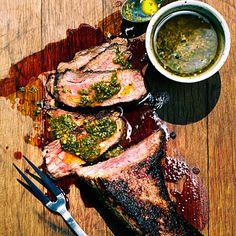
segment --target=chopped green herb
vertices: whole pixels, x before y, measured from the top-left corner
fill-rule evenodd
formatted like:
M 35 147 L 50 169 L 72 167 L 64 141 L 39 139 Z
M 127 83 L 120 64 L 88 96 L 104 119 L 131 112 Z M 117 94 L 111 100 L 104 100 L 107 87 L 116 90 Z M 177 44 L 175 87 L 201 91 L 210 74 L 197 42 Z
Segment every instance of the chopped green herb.
M 124 152 L 124 149 L 120 146 L 118 146 L 106 152 L 104 155 L 105 158 L 112 158 L 120 155 L 120 154 Z
M 126 3 L 124 9 L 123 7 L 123 12 L 122 12 L 125 17 L 127 20 L 131 20 L 131 21 L 135 19 L 139 20 L 137 19 L 141 18 L 136 16 L 138 14 L 133 14 L 133 9 L 135 6 L 135 1 L 131 1 L 133 2 L 128 2 Z
M 38 92 L 38 88 L 37 88 L 33 86 L 32 85 L 29 89 L 30 94 L 31 93 L 35 93 Z
M 69 135 L 76 127 L 76 125 L 73 120 L 71 115 L 69 114 L 64 114 L 58 117 L 51 117 L 49 121 L 49 126 L 50 124 L 52 135 L 53 133 L 54 138 L 59 139 L 60 139 L 64 137 Z
M 117 81 L 117 76 L 115 71 L 113 74 L 112 72 L 112 76 L 110 81 L 101 81 L 93 84 L 90 89 L 84 89 L 78 90 L 78 92 L 77 93 L 81 95 L 80 100 L 80 105 L 85 106 L 89 105 L 95 102 L 102 102 L 110 98 L 119 92 L 121 88 L 120 84 Z M 94 95 L 91 95 L 92 92 L 95 92 Z
M 81 95 L 82 95 L 80 99 L 80 104 L 83 106 L 89 105 L 91 102 L 91 101 L 88 95 L 89 95 L 90 90 L 82 89 L 80 91 L 79 89 L 77 93 Z
M 36 101 L 35 104 L 36 106 L 40 106 L 41 105 L 41 101 Z
M 58 92 L 59 91 L 57 87 L 54 87 L 53 93 L 55 96 Z
M 85 89 L 82 89 L 78 91 L 78 94 L 84 95 L 88 95 L 90 91 Z
M 81 139 L 77 140 L 76 139 L 75 135 L 69 135 L 69 137 L 63 142 L 62 143 L 62 147 L 64 150 L 74 154 L 75 155 L 88 162 L 91 162 L 95 160 L 100 154 L 100 149 L 98 145 L 97 146 L 97 141 L 95 137 L 91 136 L 87 136 Z
M 125 59 L 125 56 L 123 52 L 122 53 L 119 45 L 117 45 L 116 50 L 116 55 L 114 59 L 113 60 L 113 61 L 115 64 L 119 64 L 123 66 L 128 69 L 128 68 L 132 68 L 130 67 L 132 66 L 130 62 Z
M 116 131 L 117 127 L 116 122 L 113 120 L 109 118 L 104 118 L 99 120 L 98 120 L 93 124 L 84 123 L 85 128 L 89 135 L 90 135 L 96 138 L 98 142 L 103 141 L 107 138 L 111 136 Z
M 22 93 L 26 92 L 25 91 L 25 87 L 19 87 L 18 91 Z
M 33 114 L 34 116 L 38 116 L 41 112 L 41 108 L 39 106 L 37 109 L 33 110 Z
M 212 25 L 200 16 L 189 13 L 189 14 L 180 15 L 173 17 L 164 23 L 158 32 L 156 39 L 156 54 L 157 58 L 162 66 L 167 70 L 174 74 L 189 78 L 206 70 L 212 65 L 218 56 L 219 42 L 220 38 L 218 38 L 217 33 Z
M 86 95 L 82 95 L 80 99 L 80 104 L 83 106 L 89 105 L 91 102 L 89 98 L 90 97 Z
M 112 76 L 111 81 L 101 81 L 94 84 L 93 83 L 92 89 L 96 90 L 95 91 L 95 94 L 93 98 L 94 101 L 101 102 L 110 98 L 114 95 L 118 93 L 120 91 L 121 87 L 119 83 L 117 81 L 116 73 L 113 73 Z
M 76 129 L 76 125 L 73 120 L 71 115 L 65 114 L 55 118 L 52 117 L 49 121 L 51 127 L 51 131 L 54 137 L 55 138 L 60 139 L 61 144 L 63 150 L 67 151 L 75 155 L 88 162 L 92 162 L 93 161 L 100 156 L 100 149 L 98 144 L 113 135 L 117 128 L 116 122 L 112 119 L 106 117 L 91 123 L 85 121 L 83 125 L 85 127 L 82 130 L 87 132 L 86 136 L 77 140 L 77 135 L 81 134 L 81 129 L 80 131 Z
M 62 92 L 65 93 L 72 93 L 71 89 L 66 89 L 63 85 L 62 88 Z

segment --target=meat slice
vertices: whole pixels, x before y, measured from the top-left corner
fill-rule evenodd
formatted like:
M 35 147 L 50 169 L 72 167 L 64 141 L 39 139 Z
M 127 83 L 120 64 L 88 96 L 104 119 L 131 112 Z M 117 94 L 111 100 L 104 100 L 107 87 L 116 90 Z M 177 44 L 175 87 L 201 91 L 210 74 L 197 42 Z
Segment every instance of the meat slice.
M 73 121 L 77 126 L 74 131 L 80 130 L 77 134 L 77 139 L 80 140 L 88 135 L 87 134 L 83 126 L 85 121 L 90 124 L 92 124 L 98 120 L 105 118 L 109 118 L 115 121 L 116 125 L 116 130 L 111 136 L 100 142 L 99 141 L 95 148 L 99 148 L 99 154 L 95 157 L 89 157 L 93 160 L 97 158 L 104 153 L 111 147 L 120 141 L 123 137 L 126 131 L 125 123 L 122 118 L 120 118 L 118 112 L 106 111 L 102 111 L 95 115 L 90 115 L 80 114 L 76 112 L 69 112 L 59 109 L 55 110 L 48 111 L 48 114 L 53 117 L 59 117 L 65 114 L 67 115 L 71 115 Z M 81 165 L 86 163 L 89 159 L 83 160 L 83 157 L 77 156 L 73 153 L 63 150 L 63 148 L 60 140 L 56 139 L 44 147 L 43 154 L 48 172 L 55 178 L 57 178 L 65 176 L 75 172 Z M 49 126 L 48 130 L 52 129 Z M 90 149 L 94 148 L 92 145 Z
M 113 70 L 123 68 L 127 68 L 131 67 L 131 65 L 128 61 L 132 54 L 128 48 L 126 44 L 126 41 L 123 40 L 124 42 L 120 44 L 116 43 L 111 44 L 105 51 L 93 59 L 85 66 L 84 71 L 102 71 Z
M 114 212 L 116 216 L 126 222 L 129 227 L 138 235 L 202 235 L 183 221 L 176 212 L 175 208 L 169 198 L 167 190 L 165 186 L 162 170 L 162 164 L 165 157 L 165 136 L 163 131 L 160 130 L 155 132 L 147 138 L 129 149 L 119 156 L 97 164 L 95 165 L 81 168 L 76 171 L 77 175 L 91 186 L 100 196 L 105 205 Z
M 47 111 L 47 114 L 51 117 L 59 117 L 62 115 L 71 115 L 73 122 L 75 122 L 78 127 L 84 126 L 83 125 L 84 121 L 86 120 L 90 122 L 94 121 L 97 119 L 99 119 L 106 116 L 113 116 L 118 118 L 119 117 L 119 113 L 112 113 L 112 111 L 100 111 L 98 114 L 94 115 L 87 113 L 89 114 L 83 113 L 85 114 L 78 112 L 73 112 L 65 110 L 63 110 L 58 108 L 56 109 L 51 109 Z
M 58 178 L 63 177 L 72 174 L 81 167 L 82 164 L 86 164 L 84 163 L 86 162 L 79 158 L 74 155 L 69 153 L 62 150 L 61 145 L 59 140 L 55 140 L 47 145 L 44 149 L 43 152 L 43 157 L 44 157 L 48 173 L 55 178 Z
M 47 86 L 48 91 L 52 92 L 53 90 L 57 101 L 59 101 L 71 107 L 76 107 L 80 106 L 83 107 L 110 106 L 115 104 L 128 102 L 138 100 L 142 98 L 147 92 L 145 87 L 144 80 L 140 72 L 136 70 L 126 69 L 128 70 L 118 70 L 114 72 L 74 72 L 68 71 L 64 74 L 61 74 L 58 79 L 55 75 L 48 80 L 50 82 Z
M 62 62 L 58 65 L 57 70 L 59 72 L 64 72 L 67 70 L 71 70 L 75 71 L 80 69 L 84 66 L 92 59 L 99 55 L 99 54 L 103 52 L 108 48 L 110 44 L 109 43 L 105 43 L 100 46 L 98 46 L 81 51 L 76 53 L 75 56 L 72 61 L 68 62 Z
M 102 71 L 112 69 L 120 68 L 124 68 L 125 67 L 118 63 L 114 63 L 113 59 L 116 57 L 118 48 L 120 50 L 119 54 L 123 56 L 123 60 L 126 62 L 131 55 L 131 53 L 128 48 L 127 45 L 128 44 L 126 39 L 119 38 L 115 38 L 109 43 L 105 43 L 100 46 L 98 46 L 84 50 L 81 51 L 75 54 L 75 56 L 72 61 L 68 62 L 63 62 L 58 65 L 57 70 L 59 72 L 64 72 L 67 70 L 77 71 L 78 70 L 91 70 Z

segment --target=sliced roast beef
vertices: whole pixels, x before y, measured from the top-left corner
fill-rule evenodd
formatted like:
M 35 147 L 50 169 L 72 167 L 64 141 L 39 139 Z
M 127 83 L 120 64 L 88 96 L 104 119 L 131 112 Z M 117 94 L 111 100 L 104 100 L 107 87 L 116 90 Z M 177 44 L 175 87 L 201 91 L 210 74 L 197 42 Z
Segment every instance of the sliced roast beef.
M 58 71 L 44 76 L 44 83 L 48 93 L 55 97 L 57 101 L 61 102 L 70 107 L 84 107 L 109 106 L 120 103 L 129 102 L 142 98 L 147 92 L 144 84 L 144 80 L 140 72 L 129 69 L 131 66 L 128 60 L 131 55 L 131 53 L 127 46 L 127 39 L 115 38 L 110 43 L 106 43 L 100 46 L 89 49 L 79 52 L 71 62 L 65 63 L 61 63 L 58 67 Z
M 45 159 L 48 172 L 56 178 L 62 177 L 74 172 L 82 164 L 95 161 L 111 147 L 120 141 L 124 135 L 126 131 L 125 123 L 122 118 L 119 117 L 119 112 L 103 111 L 95 115 L 85 115 L 74 112 L 69 112 L 58 109 L 49 111 L 47 112 L 52 118 L 49 119 L 49 124 L 48 130 L 52 133 L 51 137 L 57 139 L 44 147 L 43 155 Z M 68 126 L 73 128 L 67 132 Z M 110 122 L 108 125 L 103 122 Z M 76 140 L 71 141 L 72 138 Z
M 113 43 L 110 47 L 107 48 L 104 52 L 100 54 L 89 62 L 88 63 L 84 68 L 83 70 L 86 71 L 103 71 L 119 69 L 124 68 L 129 68 L 132 66 L 131 65 L 128 61 L 132 54 L 126 45 L 122 44 Z
M 103 71 L 112 69 L 123 68 L 127 67 L 127 64 L 125 63 L 131 55 L 131 53 L 128 48 L 126 39 L 119 38 L 115 38 L 109 43 L 105 43 L 100 46 L 95 47 L 84 50 L 77 53 L 76 54 L 72 61 L 68 62 L 63 62 L 59 64 L 57 68 L 58 72 L 65 72 L 66 70 L 70 70 L 74 71 L 79 70 L 90 70 Z M 122 57 L 120 61 L 115 59 L 119 57 Z
M 143 141 L 127 150 L 119 156 L 97 164 L 96 165 L 80 168 L 76 172 L 80 178 L 88 183 L 100 197 L 107 207 L 113 211 L 119 218 L 126 222 L 129 227 L 139 235 L 202 235 L 183 221 L 178 215 L 175 208 L 169 198 L 167 190 L 164 181 L 164 177 L 162 171 L 162 164 L 165 157 L 165 137 L 164 132 L 160 130 L 155 132 Z
M 99 119 L 106 116 L 114 116 L 119 117 L 119 114 L 117 113 L 112 113 L 114 112 L 107 110 L 109 111 L 101 111 L 98 113 L 94 115 L 85 113 L 84 114 L 79 112 L 72 112 L 65 110 L 63 110 L 58 108 L 56 109 L 51 109 L 47 111 L 47 114 L 51 117 L 59 117 L 63 115 L 71 115 L 73 122 L 75 122 L 77 126 L 81 127 L 81 125 L 82 127 L 85 120 L 86 120 L 90 122 L 94 121 L 97 119 Z
M 43 152 L 43 157 L 44 157 L 48 173 L 55 178 L 58 178 L 66 176 L 72 174 L 81 167 L 82 164 L 85 164 L 85 161 L 70 153 L 63 151 L 62 147 L 61 146 L 60 140 L 55 140 L 47 145 L 44 149 Z
M 47 84 L 48 91 L 53 92 L 57 100 L 71 107 L 76 107 L 80 106 L 83 107 L 87 106 L 91 107 L 100 106 L 110 106 L 115 104 L 128 102 L 138 100 L 144 96 L 147 92 L 145 87 L 144 80 L 140 72 L 135 70 L 128 69 L 126 70 L 119 70 L 112 72 L 74 72 L 68 71 L 64 74 L 60 74 L 59 78 L 52 74 L 49 80 L 51 82 Z

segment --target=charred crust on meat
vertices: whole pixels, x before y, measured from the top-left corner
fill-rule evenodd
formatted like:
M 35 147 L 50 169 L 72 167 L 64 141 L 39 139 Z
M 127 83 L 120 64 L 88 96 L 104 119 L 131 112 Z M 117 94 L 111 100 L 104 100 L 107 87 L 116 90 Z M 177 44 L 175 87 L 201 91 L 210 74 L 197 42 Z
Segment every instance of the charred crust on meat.
M 57 86 L 58 81 L 60 78 L 61 74 L 58 72 L 56 72 L 55 75 L 54 86 Z
M 159 235 L 159 231 L 161 230 L 161 226 L 157 221 L 158 217 L 163 220 L 166 228 L 173 230 L 177 227 L 175 222 L 173 229 L 169 222 L 173 223 L 173 220 L 169 220 L 171 215 L 158 206 L 155 206 L 151 203 L 143 201 L 138 201 L 137 196 L 130 189 L 128 182 L 129 178 L 126 182 L 124 179 L 118 179 L 110 181 L 102 180 L 100 177 L 99 183 L 102 187 L 103 193 L 109 196 L 110 194 L 110 199 L 114 199 L 114 202 L 123 208 L 123 211 L 127 213 L 129 217 L 135 220 L 142 231 L 151 235 Z M 151 164 L 151 160 L 155 157 L 151 158 L 145 164 L 145 161 L 132 167 L 130 171 L 134 174 L 137 179 L 142 178 L 141 174 L 141 168 L 149 169 Z M 157 185 L 158 189 L 165 189 L 165 184 L 163 180 L 162 169 L 161 171 L 160 165 L 156 165 L 158 163 L 155 163 L 156 169 L 159 169 L 159 171 L 155 171 L 155 175 L 151 177 L 155 180 Z M 166 194 L 160 194 L 162 198 L 166 199 L 166 201 L 169 201 L 168 195 Z M 153 174 L 150 170 L 149 176 Z M 167 213 L 168 217 L 165 217 Z M 139 187 L 142 188 L 142 186 Z
M 121 169 L 116 173 L 92 179 L 88 178 L 86 182 L 98 193 L 99 193 L 101 201 L 120 219 L 126 222 L 129 229 L 137 235 L 148 235 L 152 236 L 161 235 L 184 235 L 188 236 L 193 235 L 202 235 L 191 226 L 181 217 L 177 214 L 175 205 L 170 200 L 165 184 L 163 172 L 163 161 L 165 158 L 166 141 L 164 131 L 160 128 L 161 134 L 159 147 L 154 153 L 147 158 L 133 164 L 127 168 Z

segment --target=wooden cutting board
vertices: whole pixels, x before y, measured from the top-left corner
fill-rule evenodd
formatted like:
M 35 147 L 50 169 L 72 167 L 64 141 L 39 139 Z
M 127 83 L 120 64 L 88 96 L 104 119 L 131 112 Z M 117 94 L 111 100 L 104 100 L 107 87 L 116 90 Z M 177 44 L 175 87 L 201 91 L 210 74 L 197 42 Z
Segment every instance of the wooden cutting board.
M 75 29 L 82 23 L 98 26 L 101 30 L 97 34 L 110 32 L 115 34 L 121 26 L 121 19 L 118 13 L 113 13 L 119 10 L 122 1 L 112 0 L 71 0 L 51 1 L 41 0 L 7 0 L 1 1 L 0 10 L 0 56 L 1 67 L 0 72 L 0 126 L 1 130 L 0 143 L 1 192 L 0 196 L 1 210 L 0 235 L 11 235 L 38 236 L 73 235 L 67 227 L 61 218 L 49 212 L 30 194 L 16 181 L 18 175 L 11 165 L 15 163 L 23 169 L 28 168 L 21 159 L 22 154 L 27 156 L 39 166 L 42 162 L 42 158 L 40 144 L 43 125 L 41 115 L 34 116 L 39 111 L 36 102 L 43 97 L 42 85 L 38 79 L 31 79 L 30 84 L 24 79 L 26 74 L 35 76 L 34 71 L 43 71 L 45 65 L 53 69 L 57 62 L 52 60 L 41 52 L 55 50 L 55 45 L 51 44 L 44 49 L 49 43 L 57 42 L 66 38 L 66 30 Z M 234 235 L 236 231 L 235 222 L 236 205 L 235 172 L 235 120 L 236 104 L 235 100 L 236 82 L 235 52 L 236 22 L 236 0 L 207 0 L 206 2 L 215 7 L 225 18 L 230 28 L 232 40 L 230 56 L 221 71 L 206 82 L 193 85 L 180 85 L 160 80 L 159 90 L 168 91 L 173 97 L 160 113 L 160 117 L 167 122 L 170 131 L 174 130 L 178 136 L 169 143 L 169 155 L 175 155 L 180 152 L 189 164 L 200 169 L 200 176 L 209 193 L 209 223 L 203 231 L 204 235 Z M 106 224 L 109 220 L 104 214 L 91 207 L 86 207 L 81 199 L 79 189 L 72 185 L 68 194 L 71 213 L 89 236 L 108 236 L 116 234 Z M 74 41 L 70 52 L 72 56 L 78 45 Z M 63 41 L 60 50 L 55 52 L 59 55 L 64 52 Z M 26 86 L 24 93 L 18 91 L 21 86 Z M 73 37 L 73 33 L 68 32 L 67 37 Z

